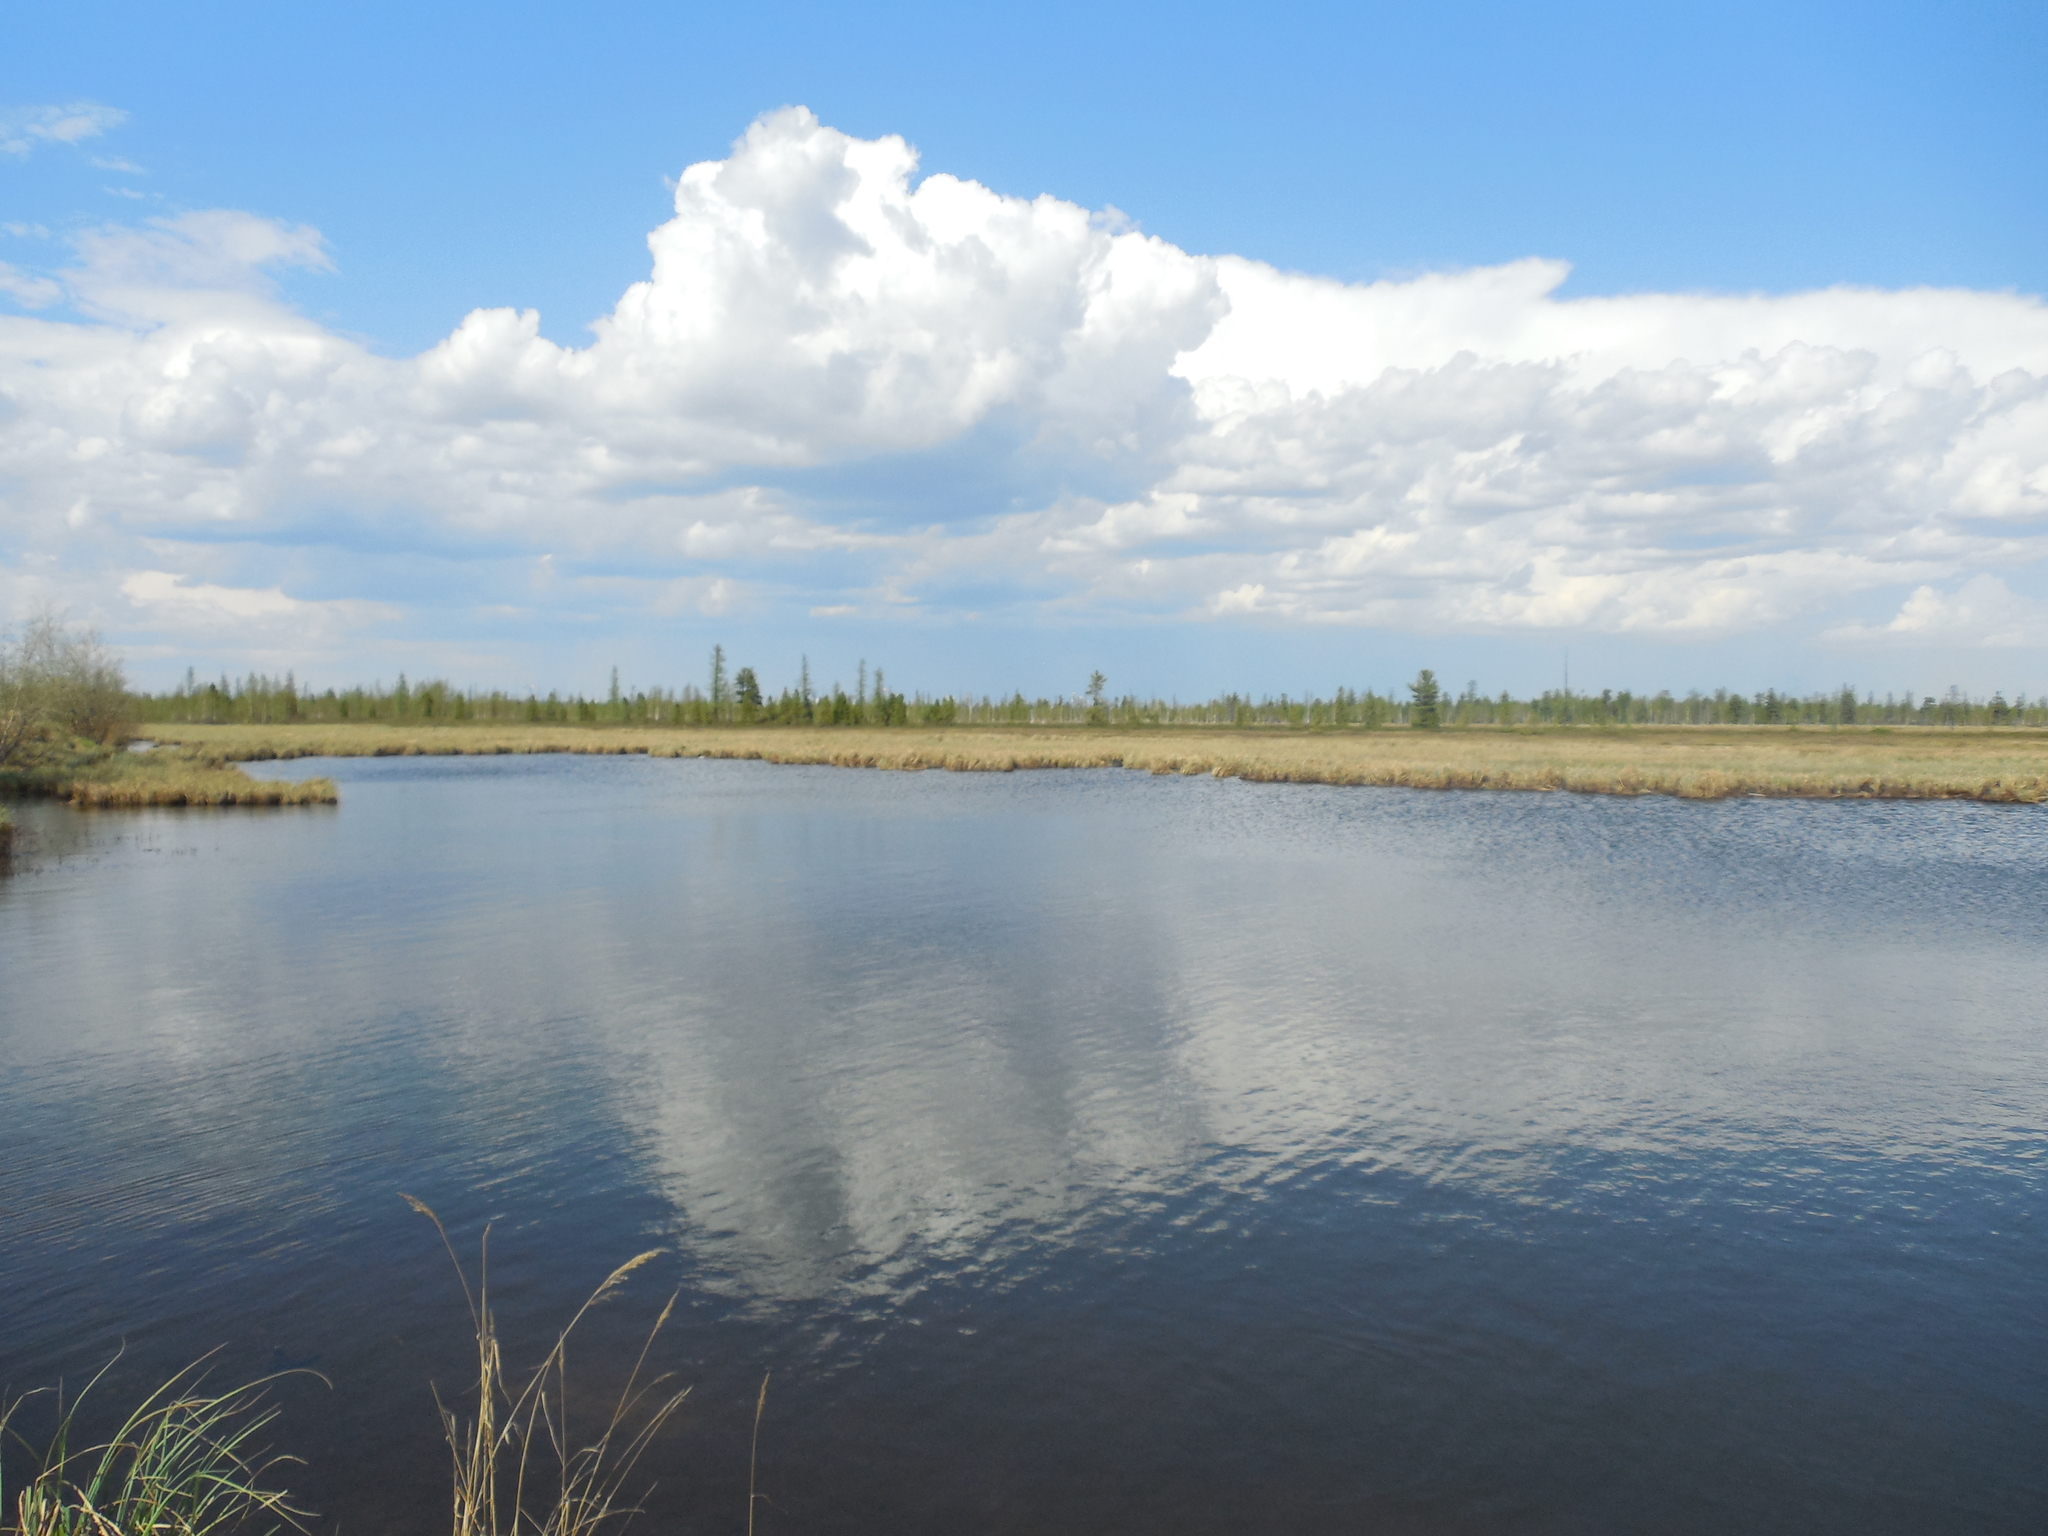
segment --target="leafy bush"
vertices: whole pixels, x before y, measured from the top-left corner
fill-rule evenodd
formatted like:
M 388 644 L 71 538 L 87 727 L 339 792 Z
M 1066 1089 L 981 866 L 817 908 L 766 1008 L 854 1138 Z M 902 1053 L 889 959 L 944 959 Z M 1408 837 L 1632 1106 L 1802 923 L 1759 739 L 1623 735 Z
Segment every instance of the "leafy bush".
M 33 617 L 13 644 L 0 642 L 0 765 L 34 754 L 41 747 L 82 738 L 102 745 L 125 735 L 133 719 L 122 667 L 92 630 L 70 630 L 48 611 Z

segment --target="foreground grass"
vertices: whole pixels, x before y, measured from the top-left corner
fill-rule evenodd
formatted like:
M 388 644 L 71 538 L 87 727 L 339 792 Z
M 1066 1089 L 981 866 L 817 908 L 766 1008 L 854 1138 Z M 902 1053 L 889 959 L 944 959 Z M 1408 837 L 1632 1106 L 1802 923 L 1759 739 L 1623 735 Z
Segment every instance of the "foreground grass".
M 331 779 L 321 778 L 291 783 L 254 780 L 222 755 L 202 749 L 137 753 L 104 748 L 47 754 L 30 763 L 0 771 L 0 793 L 67 800 L 75 806 L 97 808 L 157 806 L 275 806 L 337 803 L 338 793 Z M 0 832 L 0 847 L 8 835 Z
M 106 1370 L 68 1402 L 56 1394 L 56 1429 L 46 1448 L 37 1450 L 11 1427 L 27 1398 L 0 1405 L 0 1453 L 27 1450 L 30 1470 L 24 1486 L 0 1490 L 1 1536 L 228 1536 L 269 1520 L 265 1533 L 286 1525 L 305 1530 L 286 1492 L 269 1485 L 270 1474 L 287 1460 L 256 1449 L 254 1440 L 278 1415 L 263 1396 L 272 1377 L 218 1394 L 207 1390 L 203 1361 L 179 1373 L 143 1400 L 105 1441 L 79 1444 L 78 1417 Z
M 1748 796 L 1827 798 L 1956 798 L 2005 803 L 2048 801 L 2048 734 L 2007 730 L 1806 729 L 1775 727 L 1588 728 L 1342 731 L 1049 727 L 796 728 L 792 727 L 619 728 L 570 725 L 374 723 L 247 725 L 160 724 L 150 727 L 157 739 L 232 760 L 333 756 L 574 753 L 726 758 L 902 770 L 1007 771 L 1020 769 L 1108 767 L 1275 782 L 1680 796 L 1703 799 Z
M 453 1464 L 453 1536 L 592 1536 L 628 1524 L 639 1509 L 625 1501 L 626 1484 L 647 1446 L 679 1408 L 689 1389 L 670 1392 L 668 1375 L 643 1378 L 648 1355 L 676 1305 L 677 1294 L 663 1308 L 608 1415 L 571 1435 L 568 1418 L 571 1400 L 567 1361 L 569 1337 L 591 1309 L 604 1303 L 635 1271 L 657 1257 L 661 1250 L 646 1251 L 615 1269 L 579 1308 L 542 1362 L 519 1382 L 505 1367 L 489 1291 L 489 1227 L 483 1234 L 475 1286 L 435 1212 L 413 1196 L 400 1197 L 433 1223 L 454 1266 L 468 1305 L 478 1353 L 478 1373 L 467 1418 L 435 1397 Z
M 87 1440 L 81 1414 L 113 1362 L 76 1394 L 34 1392 L 0 1402 L 0 1536 L 275 1536 L 286 1527 L 307 1533 L 309 1515 L 274 1483 L 274 1474 L 296 1459 L 270 1454 L 256 1440 L 279 1416 L 265 1392 L 281 1376 L 322 1376 L 294 1370 L 221 1392 L 210 1391 L 204 1358 L 152 1391 L 104 1440 Z M 610 1536 L 640 1512 L 625 1493 L 642 1455 L 688 1394 L 672 1390 L 669 1375 L 647 1376 L 648 1357 L 677 1302 L 674 1294 L 659 1314 L 612 1408 L 595 1423 L 569 1421 L 573 1400 L 567 1357 L 570 1336 L 589 1311 L 607 1301 L 661 1250 L 643 1253 L 615 1269 L 577 1310 L 539 1365 L 520 1378 L 506 1369 L 489 1289 L 489 1228 L 484 1234 L 475 1286 L 433 1210 L 409 1195 L 402 1198 L 434 1224 L 455 1267 L 468 1305 L 477 1352 L 477 1373 L 463 1414 L 433 1395 L 453 1463 L 451 1536 Z M 48 1397 L 55 1428 L 38 1444 L 17 1423 L 38 1398 Z M 26 1472 L 18 1487 L 3 1474 L 10 1463 Z

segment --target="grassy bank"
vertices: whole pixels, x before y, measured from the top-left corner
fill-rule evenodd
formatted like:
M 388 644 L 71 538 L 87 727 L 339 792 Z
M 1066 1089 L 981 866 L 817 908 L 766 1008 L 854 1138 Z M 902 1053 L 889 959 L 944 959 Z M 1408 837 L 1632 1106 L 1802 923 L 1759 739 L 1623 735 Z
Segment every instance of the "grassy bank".
M 1819 798 L 1958 798 L 2005 803 L 2048 801 L 2048 739 L 2006 730 L 1908 731 L 1732 727 L 1320 731 L 1207 728 L 965 727 L 826 728 L 776 727 L 629 728 L 529 723 L 213 725 L 163 723 L 150 727 L 158 738 L 230 760 L 331 756 L 576 753 L 728 758 L 903 770 L 1008 771 L 1020 769 L 1100 767 L 1293 783 L 1665 795 L 1704 799 L 1746 795 Z
M 142 753 L 97 748 L 41 754 L 32 760 L 0 770 L 0 793 L 29 797 L 64 799 L 75 806 L 97 808 L 160 806 L 275 806 L 337 803 L 338 794 L 332 779 L 320 778 L 292 783 L 256 781 L 218 753 L 202 748 Z

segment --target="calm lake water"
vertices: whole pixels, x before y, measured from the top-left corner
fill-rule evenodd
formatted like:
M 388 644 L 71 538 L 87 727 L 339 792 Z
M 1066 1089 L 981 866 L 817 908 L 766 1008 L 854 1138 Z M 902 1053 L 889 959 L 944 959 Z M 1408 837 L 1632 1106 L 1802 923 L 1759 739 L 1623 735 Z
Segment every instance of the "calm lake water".
M 528 1359 L 612 1264 L 663 1247 L 572 1358 L 595 1399 L 671 1291 L 681 1296 L 655 1356 L 696 1389 L 650 1458 L 649 1531 L 743 1530 L 754 1391 L 774 1372 L 761 1438 L 760 1532 L 2033 1531 L 2048 1523 L 2048 811 L 1953 804 L 1711 803 L 1263 786 L 1106 772 L 963 775 L 561 757 L 304 762 L 257 770 L 340 780 L 338 811 L 118 814 L 17 807 L 34 844 L 0 892 L 0 1382 L 75 1380 L 127 1341 L 117 1389 L 216 1348 L 226 1378 L 305 1362 L 333 1383 L 286 1382 L 280 1444 L 309 1459 L 290 1479 L 330 1531 L 442 1531 L 446 1468 L 428 1385 L 464 1382 L 464 1308 L 448 1259 L 399 1190 L 434 1204 L 467 1256 L 490 1220 L 493 1284 L 514 1359 Z

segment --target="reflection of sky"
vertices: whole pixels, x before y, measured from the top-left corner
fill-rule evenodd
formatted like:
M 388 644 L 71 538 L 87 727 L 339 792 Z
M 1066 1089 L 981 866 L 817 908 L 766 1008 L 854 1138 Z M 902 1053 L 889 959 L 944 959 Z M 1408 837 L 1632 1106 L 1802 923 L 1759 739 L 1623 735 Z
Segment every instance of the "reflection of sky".
M 111 1052 L 117 1072 L 264 1052 L 320 1052 L 323 1035 L 398 1013 L 436 1019 L 447 1068 L 517 1078 L 521 1061 L 576 1056 L 695 1234 L 763 1294 L 810 1295 L 836 1283 L 888 1286 L 893 1265 L 1072 1231 L 1098 1202 L 1201 1178 L 1253 1187 L 1264 1165 L 1304 1158 L 1397 1168 L 1522 1200 L 1597 1202 L 1565 1169 L 1585 1159 L 1731 1158 L 1783 1136 L 1926 1155 L 1970 1146 L 1986 1094 L 2019 1109 L 2041 1080 L 2011 1071 L 2040 964 L 2040 818 L 1969 807 L 1720 806 L 1336 792 L 1127 776 L 896 777 L 732 764 L 498 764 L 488 792 L 452 765 L 367 766 L 343 813 L 307 819 L 84 818 L 42 809 L 44 866 L 5 888 L 13 1017 L 1 1042 L 17 1070 Z M 633 776 L 616 802 L 559 780 Z M 116 877 L 133 900 L 109 902 L 93 882 Z
M 1889 893 L 1829 895 L 1828 883 L 1878 850 L 1792 808 L 1759 808 L 1783 850 L 1749 848 L 1743 809 L 1515 801 L 1488 826 L 1466 813 L 1488 803 L 1413 797 L 1326 798 L 1235 785 L 913 780 L 825 775 L 759 802 L 693 804 L 689 832 L 589 846 L 589 882 L 542 910 L 516 994 L 567 1016 L 607 1000 L 590 1024 L 620 1117 L 701 1253 L 744 1295 L 893 1294 L 932 1269 L 1029 1267 L 1036 1244 L 1089 1241 L 1119 1209 L 1165 1191 L 1261 1200 L 1332 1167 L 1384 1168 L 1462 1189 L 1480 1206 L 1562 1208 L 1632 1220 L 1688 1208 L 1737 1175 L 1761 1204 L 1804 1199 L 1787 1157 L 1888 1164 L 1878 1199 L 1913 1199 L 1914 1155 L 1967 1156 L 2017 1040 L 2008 1026 L 2038 966 L 1974 973 L 1979 1006 L 1958 1017 L 1947 960 L 1897 948 L 1893 919 L 1956 912 L 1959 869 L 1982 901 L 2033 823 L 1953 818 L 1934 842 L 1884 841 Z M 1657 848 L 1607 847 L 1619 813 L 1659 822 Z

